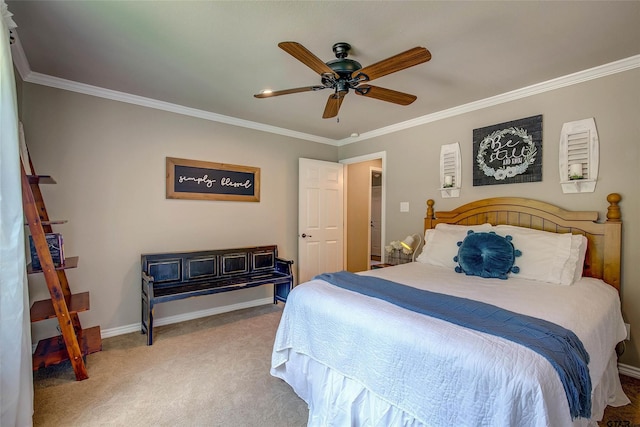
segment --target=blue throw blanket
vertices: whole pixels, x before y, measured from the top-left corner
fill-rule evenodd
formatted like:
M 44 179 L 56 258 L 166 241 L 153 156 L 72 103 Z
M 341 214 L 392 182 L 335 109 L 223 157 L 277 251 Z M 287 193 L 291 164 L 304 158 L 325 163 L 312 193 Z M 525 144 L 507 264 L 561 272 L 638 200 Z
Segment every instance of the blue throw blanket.
M 513 312 L 485 303 L 463 298 L 423 290 L 375 277 L 363 276 L 343 271 L 342 272 L 321 274 L 315 277 L 342 288 L 387 301 L 404 308 L 475 330 L 504 338 L 530 348 L 548 360 L 557 372 L 563 385 L 567 397 L 572 418 L 581 417 L 589 418 L 591 414 L 591 382 L 588 368 L 589 356 L 580 340 L 573 332 L 551 322 Z

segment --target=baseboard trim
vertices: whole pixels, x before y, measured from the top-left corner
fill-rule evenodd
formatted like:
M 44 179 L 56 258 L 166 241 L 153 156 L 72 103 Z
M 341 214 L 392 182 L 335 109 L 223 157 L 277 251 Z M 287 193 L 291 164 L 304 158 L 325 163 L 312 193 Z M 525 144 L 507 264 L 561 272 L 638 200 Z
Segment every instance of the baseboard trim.
M 218 307 L 172 316 L 154 319 L 154 326 L 160 326 L 177 323 L 229 312 L 269 304 L 273 304 L 273 297 L 258 299 L 235 304 Z M 141 331 L 141 323 L 137 323 L 119 327 L 100 330 L 102 339 L 139 331 Z
M 618 367 L 619 373 L 624 375 L 638 379 L 640 379 L 640 368 L 635 367 L 633 366 L 622 364 L 618 364 Z

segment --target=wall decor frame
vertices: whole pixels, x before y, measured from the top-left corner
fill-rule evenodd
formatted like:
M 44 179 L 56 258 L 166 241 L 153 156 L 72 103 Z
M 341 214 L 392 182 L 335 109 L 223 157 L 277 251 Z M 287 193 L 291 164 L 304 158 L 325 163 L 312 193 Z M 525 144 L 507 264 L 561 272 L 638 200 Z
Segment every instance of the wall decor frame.
M 542 181 L 542 114 L 512 121 L 473 130 L 473 153 L 474 157 L 473 186 L 532 182 Z
M 559 161 L 560 183 L 563 193 L 571 193 L 594 192 L 598 180 L 599 158 L 599 139 L 594 118 L 590 118 L 564 123 L 562 127 L 559 146 Z
M 212 200 L 254 202 L 260 202 L 260 168 L 254 167 L 176 158 L 172 157 L 166 157 L 166 198 L 173 199 Z
M 450 144 L 442 145 L 440 155 L 440 190 L 442 198 L 460 197 L 461 180 L 461 160 L 460 147 L 458 142 Z

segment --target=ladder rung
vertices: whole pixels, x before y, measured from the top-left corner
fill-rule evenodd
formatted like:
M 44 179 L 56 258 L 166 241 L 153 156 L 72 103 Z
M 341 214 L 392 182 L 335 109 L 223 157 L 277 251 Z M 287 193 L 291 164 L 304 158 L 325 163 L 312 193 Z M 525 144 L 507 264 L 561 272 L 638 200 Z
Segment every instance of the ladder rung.
M 69 359 L 68 353 L 62 336 L 56 336 L 39 341 L 33 356 L 33 370 L 57 364 Z M 99 326 L 95 326 L 90 328 L 84 329 L 78 333 L 78 343 L 83 356 L 103 350 L 102 349 L 101 335 Z
M 51 176 L 47 175 L 28 175 L 27 177 L 30 184 L 56 184 L 56 181 Z
M 58 225 L 65 224 L 69 221 L 67 220 L 49 220 L 47 221 L 40 221 L 42 225 Z M 30 224 L 27 222 L 25 222 L 24 226 L 28 226 Z
M 56 265 L 55 270 L 64 270 L 73 268 L 77 268 L 78 264 L 79 257 L 75 256 L 77 257 L 69 257 L 65 258 L 65 262 L 63 265 L 57 266 Z M 27 266 L 27 273 L 29 274 L 36 273 L 40 273 L 43 271 L 40 269 L 33 269 L 32 265 L 30 262 Z
M 31 306 L 30 313 L 31 323 L 48 319 L 56 318 L 56 314 L 54 309 L 52 300 L 51 299 L 35 301 Z M 69 297 L 65 299 L 69 313 L 76 313 L 89 310 L 90 308 L 90 301 L 89 292 L 82 292 L 84 293 L 73 294 Z

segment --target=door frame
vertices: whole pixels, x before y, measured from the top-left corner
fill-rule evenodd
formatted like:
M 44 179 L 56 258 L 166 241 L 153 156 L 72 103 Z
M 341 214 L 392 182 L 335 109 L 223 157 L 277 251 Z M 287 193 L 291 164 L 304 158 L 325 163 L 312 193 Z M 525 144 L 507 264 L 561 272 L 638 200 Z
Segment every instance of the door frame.
M 384 178 L 384 175 L 382 167 L 369 167 L 369 189 L 368 218 L 371 224 L 373 213 L 372 207 L 373 197 L 372 198 L 373 191 L 373 173 L 380 173 L 382 177 L 381 183 Z M 381 184 L 380 205 L 380 233 L 381 237 L 380 246 L 380 253 L 381 261 L 384 262 L 384 241 L 382 238 L 383 221 L 382 218 L 383 207 L 382 200 L 382 191 L 385 185 Z M 372 245 L 372 235 L 371 228 L 369 228 L 368 247 L 368 259 L 370 264 L 372 253 L 371 249 Z
M 388 174 L 387 171 L 387 158 L 386 151 L 382 151 L 340 160 L 338 162 L 346 165 L 356 163 L 360 163 L 374 160 L 381 159 L 382 179 L 381 204 L 381 250 L 384 254 L 384 243 L 386 240 L 386 179 Z M 347 205 L 346 201 L 347 193 L 346 189 L 348 185 L 348 175 L 345 168 L 344 181 L 345 192 L 343 192 L 345 200 L 344 207 L 345 211 L 344 216 L 346 219 L 346 214 Z M 347 227 L 345 223 L 344 232 L 344 259 L 345 266 L 347 261 L 346 258 L 348 242 L 347 233 Z M 369 228 L 369 240 L 370 238 L 370 226 Z M 368 250 L 370 254 L 370 244 Z M 369 223 L 370 221 L 370 214 L 369 216 Z M 352 244 L 356 244 L 354 241 Z

